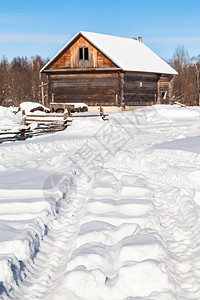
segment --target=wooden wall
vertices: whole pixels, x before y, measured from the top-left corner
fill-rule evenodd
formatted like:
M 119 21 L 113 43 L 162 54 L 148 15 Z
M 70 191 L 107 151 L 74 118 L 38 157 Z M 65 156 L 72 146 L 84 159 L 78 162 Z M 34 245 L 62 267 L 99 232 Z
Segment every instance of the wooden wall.
M 86 39 L 81 36 L 80 36 L 78 40 L 73 44 L 72 44 L 70 48 L 65 51 L 50 68 L 51 69 L 61 69 L 66 68 L 70 69 L 101 68 L 108 68 L 115 67 L 117 66 L 104 55 L 89 43 Z M 88 47 L 89 53 L 89 59 L 87 60 L 79 60 L 79 48 L 82 47 Z
M 164 76 L 161 76 L 157 74 L 115 71 L 76 72 L 72 71 L 68 73 L 56 74 L 49 74 L 49 93 L 48 100 L 52 101 L 52 93 L 55 102 L 84 102 L 89 105 L 93 105 L 124 106 L 142 106 L 155 104 L 159 98 L 161 103 L 167 103 L 169 96 L 173 94 L 173 76 L 168 75 Z M 167 98 L 164 102 L 162 99 L 162 94 L 168 90 Z
M 158 97 L 160 101 L 160 103 L 169 103 L 168 101 L 173 95 L 173 76 L 171 75 L 162 75 L 159 77 L 158 86 Z M 164 98 L 165 95 L 165 100 Z
M 116 105 L 116 103 L 118 92 L 118 72 L 112 73 L 90 73 L 58 75 L 50 75 L 49 82 L 49 96 L 50 102 L 52 93 L 54 94 L 54 102 L 83 102 L 89 105 Z
M 157 95 L 157 86 L 158 76 L 155 74 L 136 73 L 134 72 L 126 72 L 124 78 L 124 104 L 128 106 L 135 106 L 139 105 L 139 106 L 155 104 Z

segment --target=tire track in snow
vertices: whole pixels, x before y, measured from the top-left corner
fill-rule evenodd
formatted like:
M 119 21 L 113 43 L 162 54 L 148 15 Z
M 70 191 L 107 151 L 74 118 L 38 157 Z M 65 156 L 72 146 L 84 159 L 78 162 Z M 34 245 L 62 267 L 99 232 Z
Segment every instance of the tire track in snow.
M 40 250 L 37 255 L 32 264 L 28 266 L 29 271 L 27 276 L 17 289 L 9 295 L 11 299 L 19 300 L 26 299 L 51 299 L 48 296 L 57 286 L 63 275 L 66 270 L 66 264 L 73 248 L 79 226 L 78 225 L 84 210 L 85 201 L 87 197 L 88 185 L 87 181 L 82 177 L 76 184 L 78 187 L 76 191 L 74 191 L 70 198 L 70 203 L 67 203 L 66 198 L 64 204 L 62 204 L 60 211 L 56 220 L 53 222 L 48 235 L 44 237 L 44 239 L 41 243 Z
M 148 164 L 145 163 L 142 167 L 142 172 L 153 191 L 154 195 L 154 203 L 159 215 L 162 228 L 161 236 L 163 237 L 166 245 L 166 260 L 169 274 L 175 285 L 175 293 L 179 300 L 200 300 L 200 219 L 199 208 L 193 199 L 194 191 L 194 187 L 189 183 L 185 183 L 184 176 L 181 172 L 177 175 L 177 173 L 173 174 L 169 168 L 170 162 L 166 158 L 159 161 L 157 154 L 156 154 L 154 159 L 151 153 L 151 156 L 147 157 Z M 184 161 L 183 157 L 178 159 L 178 155 L 176 159 L 173 156 L 173 164 L 188 165 L 188 161 Z
M 104 169 L 96 173 L 93 186 L 91 188 L 89 197 L 86 206 L 86 212 L 81 221 L 81 225 L 79 233 L 76 240 L 76 246 L 68 262 L 66 270 L 65 279 L 60 288 L 59 293 L 63 290 L 69 289 L 77 299 L 91 300 L 95 299 L 96 292 L 98 295 L 98 299 L 110 299 L 121 300 L 133 295 L 137 296 L 147 295 L 153 291 L 158 291 L 163 292 L 163 285 L 166 290 L 169 286 L 167 275 L 158 259 L 162 256 L 162 243 L 154 230 L 147 227 L 151 224 L 157 225 L 157 218 L 154 212 L 154 207 L 150 199 L 149 190 L 145 182 L 142 178 L 128 172 L 123 172 L 123 174 L 114 169 L 108 170 Z M 161 280 L 157 287 L 157 279 Z M 64 299 L 57 296 L 57 299 Z M 77 286 L 81 287 L 77 290 Z
M 192 190 L 189 189 L 181 194 L 179 189 L 182 188 L 180 178 L 175 176 L 170 179 L 165 169 L 167 167 L 166 163 L 157 158 L 149 158 L 142 154 L 144 158 L 142 167 L 142 160 L 136 162 L 137 166 L 137 171 L 133 168 L 133 174 L 138 174 L 147 180 L 154 193 L 156 208 L 158 212 L 162 226 L 161 232 L 166 244 L 166 260 L 171 278 L 175 282 L 177 296 L 181 299 L 200 299 L 198 288 L 199 281 L 198 250 L 198 239 L 197 234 L 199 233 L 198 226 L 194 225 L 195 216 L 194 211 L 195 206 L 191 205 Z M 81 211 L 84 206 L 85 199 L 80 199 L 77 202 L 74 198 L 74 203 L 75 207 L 63 207 L 59 220 L 55 221 L 51 231 L 42 244 L 34 265 L 30 267 L 30 272 L 27 278 L 17 291 L 12 294 L 12 299 L 47 299 L 52 290 L 56 289 L 65 271 L 65 267 L 73 247 L 72 246 L 77 234 L 76 228 L 79 221 L 82 217 Z M 140 145 L 135 148 L 140 152 Z M 153 136 L 149 141 L 149 146 L 152 142 Z M 170 160 L 165 159 L 168 165 Z M 195 247 L 190 247 L 192 242 Z M 131 164 L 135 164 L 132 159 Z M 116 167 L 116 162 L 112 166 Z M 186 263 L 182 264 L 185 259 Z M 150 166 L 153 162 L 154 166 Z M 85 193 L 88 193 L 86 188 Z

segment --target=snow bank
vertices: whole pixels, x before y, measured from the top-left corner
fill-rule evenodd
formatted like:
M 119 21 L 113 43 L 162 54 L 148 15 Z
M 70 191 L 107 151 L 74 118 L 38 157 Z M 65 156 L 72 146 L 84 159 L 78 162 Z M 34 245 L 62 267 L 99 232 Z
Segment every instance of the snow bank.
M 154 106 L 154 108 L 160 117 L 162 117 L 169 121 L 178 121 L 182 120 L 182 121 L 190 119 L 199 118 L 200 116 L 200 109 L 193 110 L 195 109 L 188 107 L 181 107 L 178 105 L 168 106 L 170 105 L 156 105 L 158 106 Z
M 39 103 L 34 102 L 30 102 L 26 101 L 28 102 L 22 102 L 19 106 L 19 107 L 21 111 L 24 110 L 26 114 L 27 114 L 36 110 L 38 111 L 40 110 L 41 112 L 41 110 L 46 112 L 50 112 L 50 109 L 46 107 Z
M 25 148 L 33 156 L 34 151 L 39 153 L 39 144 L 31 146 L 29 150 L 26 146 L 18 143 L 22 155 L 20 159 L 15 151 L 10 161 L 5 164 L 1 162 L 0 203 L 0 280 L 3 284 L 0 287 L 0 293 L 7 294 L 14 288 L 16 288 L 22 280 L 26 277 L 29 268 L 32 264 L 40 248 L 40 245 L 43 239 L 47 234 L 51 227 L 54 219 L 59 210 L 60 202 L 67 193 L 66 188 L 69 188 L 63 186 L 64 177 L 64 173 L 58 173 L 55 166 L 54 171 L 56 178 L 52 175 L 51 163 L 42 164 L 37 162 L 37 155 L 35 156 L 36 160 L 32 160 L 28 162 L 22 160 L 26 155 Z M 13 168 L 7 166 L 11 164 L 18 164 L 18 159 L 20 166 Z
M 85 108 L 83 107 L 88 108 L 88 105 L 84 103 L 80 102 L 81 103 L 78 102 L 76 103 L 66 103 L 69 105 L 73 105 L 75 109 L 76 108 Z
M 158 125 L 166 123 L 176 123 L 181 122 L 182 124 L 189 121 L 194 122 L 194 120 L 198 120 L 200 117 L 200 107 L 181 107 L 178 105 L 155 105 L 153 106 L 144 107 L 133 111 L 121 112 L 110 112 L 109 115 L 114 117 L 114 121 L 116 124 L 116 119 L 126 114 L 126 118 L 123 116 L 123 125 L 127 125 L 129 126 L 133 125 L 138 126 L 150 124 L 149 125 L 155 124 Z
M 0 131 L 2 131 L 12 129 L 13 131 L 18 130 L 21 123 L 21 117 L 14 114 L 12 108 L 8 108 L 6 107 L 0 106 Z
M 173 141 L 166 142 L 159 144 L 154 147 L 156 149 L 170 149 L 186 151 L 195 153 L 200 154 L 200 136 L 190 137 L 179 136 L 177 140 Z

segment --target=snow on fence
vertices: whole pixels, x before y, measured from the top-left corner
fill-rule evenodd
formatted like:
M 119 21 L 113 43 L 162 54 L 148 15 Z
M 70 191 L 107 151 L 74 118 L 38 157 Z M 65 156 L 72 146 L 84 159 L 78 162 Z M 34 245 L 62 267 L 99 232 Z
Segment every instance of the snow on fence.
M 98 117 L 98 116 L 102 118 L 104 121 L 108 120 L 108 114 L 105 114 L 103 109 L 101 105 L 100 106 L 99 108 L 100 112 L 98 113 L 94 113 L 96 112 L 90 113 L 92 112 L 76 113 L 71 113 L 71 112 L 70 108 L 68 108 L 64 111 L 67 112 L 68 116 L 72 118 L 85 117 Z
M 61 131 L 66 129 L 71 121 L 67 119 L 67 114 L 61 114 L 57 115 L 49 114 L 38 114 L 40 115 L 33 114 L 29 115 L 25 115 L 25 112 L 22 112 L 23 117 L 22 118 L 22 125 L 24 125 L 24 128 L 23 128 L 18 131 L 5 130 L 0 132 L 0 143 L 11 140 L 24 140 L 29 137 L 31 137 L 36 134 L 39 135 L 39 134 L 52 133 L 57 131 Z
M 52 133 L 57 131 L 61 131 L 66 129 L 72 121 L 73 118 L 94 117 L 101 117 L 104 121 L 108 120 L 108 114 L 104 113 L 102 108 L 100 106 L 100 112 L 96 114 L 94 113 L 92 114 L 87 112 L 85 113 L 71 113 L 70 110 L 66 110 L 63 114 L 59 113 L 37 113 L 39 114 L 34 113 L 30 113 L 26 115 L 24 109 L 22 112 L 22 124 L 25 128 L 20 129 L 19 131 L 15 131 L 5 130 L 0 132 L 0 144 L 4 141 L 15 140 L 24 140 L 29 137 L 32 137 L 32 135 L 39 134 Z

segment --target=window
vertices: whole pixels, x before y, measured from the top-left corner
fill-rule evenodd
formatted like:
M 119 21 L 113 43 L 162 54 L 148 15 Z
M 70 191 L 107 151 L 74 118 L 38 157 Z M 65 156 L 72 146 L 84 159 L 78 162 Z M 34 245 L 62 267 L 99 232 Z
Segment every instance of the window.
M 162 98 L 165 99 L 167 98 L 167 91 L 163 92 L 162 93 Z
M 88 60 L 89 58 L 89 52 L 87 47 L 82 47 L 80 48 L 79 49 L 79 60 Z
M 84 59 L 87 60 L 88 60 L 88 56 L 89 52 L 88 54 L 88 48 L 84 48 Z
M 83 49 L 85 48 L 79 48 L 79 59 L 82 60 L 83 60 Z

